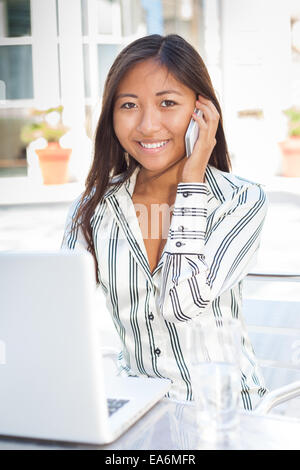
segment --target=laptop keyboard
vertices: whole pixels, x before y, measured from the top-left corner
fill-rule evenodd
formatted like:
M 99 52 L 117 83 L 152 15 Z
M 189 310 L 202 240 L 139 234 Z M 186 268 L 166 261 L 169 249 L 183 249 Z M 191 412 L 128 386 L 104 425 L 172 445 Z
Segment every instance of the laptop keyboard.
M 119 399 L 113 399 L 109 398 L 108 400 L 107 398 L 107 403 L 108 407 L 109 415 L 110 416 L 122 407 L 127 403 L 129 402 L 129 400 Z

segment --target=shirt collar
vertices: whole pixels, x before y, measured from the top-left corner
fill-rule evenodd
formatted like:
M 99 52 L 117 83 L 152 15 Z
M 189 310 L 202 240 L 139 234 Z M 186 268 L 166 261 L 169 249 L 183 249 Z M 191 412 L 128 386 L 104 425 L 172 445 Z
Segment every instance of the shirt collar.
M 132 197 L 136 182 L 137 175 L 140 169 L 139 167 L 136 167 L 132 174 L 128 179 L 124 181 L 124 177 L 125 173 L 122 173 L 113 177 L 110 182 L 113 183 L 113 186 L 108 188 L 105 193 L 103 197 L 104 199 L 107 198 L 111 197 L 113 195 L 117 196 L 120 195 L 125 195 Z
M 223 175 L 225 174 L 215 167 L 208 165 L 205 174 L 205 180 L 208 190 L 208 206 L 212 209 L 220 205 L 226 200 L 231 198 L 233 192 L 236 187 L 230 180 L 230 174 Z M 124 196 L 132 198 L 136 182 L 137 176 L 140 170 L 140 166 L 137 166 L 130 177 L 125 181 L 123 181 L 125 173 L 119 174 L 112 178 L 111 182 L 115 184 L 105 192 L 104 198 L 108 198 L 113 195 L 117 197 Z M 229 177 L 223 177 L 227 175 Z

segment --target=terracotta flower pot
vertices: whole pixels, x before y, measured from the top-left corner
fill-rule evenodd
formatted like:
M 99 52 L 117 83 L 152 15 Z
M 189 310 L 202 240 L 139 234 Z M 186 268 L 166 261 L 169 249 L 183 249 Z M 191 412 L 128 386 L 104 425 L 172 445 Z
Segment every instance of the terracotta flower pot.
M 293 136 L 288 138 L 288 139 L 284 141 L 279 143 L 282 155 L 282 176 L 291 177 L 300 177 L 300 136 Z
M 72 149 L 68 149 L 60 147 L 59 143 L 55 142 L 50 142 L 46 148 L 44 149 L 35 150 L 39 158 L 39 163 L 41 170 L 43 179 L 43 183 L 47 185 L 52 184 L 63 184 L 68 182 L 68 169 L 70 157 Z

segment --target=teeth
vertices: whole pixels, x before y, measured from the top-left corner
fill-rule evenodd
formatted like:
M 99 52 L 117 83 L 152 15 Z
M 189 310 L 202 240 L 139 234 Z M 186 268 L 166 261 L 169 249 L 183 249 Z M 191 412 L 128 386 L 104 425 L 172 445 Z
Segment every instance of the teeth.
M 152 143 L 148 143 L 148 144 L 141 142 L 140 143 L 142 147 L 150 149 L 154 148 L 158 148 L 163 146 L 169 141 L 162 141 L 164 142 Z

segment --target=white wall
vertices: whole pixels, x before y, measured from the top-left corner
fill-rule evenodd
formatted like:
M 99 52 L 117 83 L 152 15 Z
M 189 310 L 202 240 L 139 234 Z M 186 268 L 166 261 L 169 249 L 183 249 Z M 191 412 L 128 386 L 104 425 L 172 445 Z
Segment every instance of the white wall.
M 226 132 L 230 150 L 234 154 L 233 171 L 249 178 L 260 179 L 276 174 L 280 169 L 280 156 L 277 143 L 285 137 L 285 119 L 281 111 L 291 105 L 291 84 L 290 3 L 280 0 L 220 0 L 221 36 L 221 54 L 223 106 Z M 248 117 L 238 118 L 238 111 L 262 109 L 263 113 L 263 118 Z

